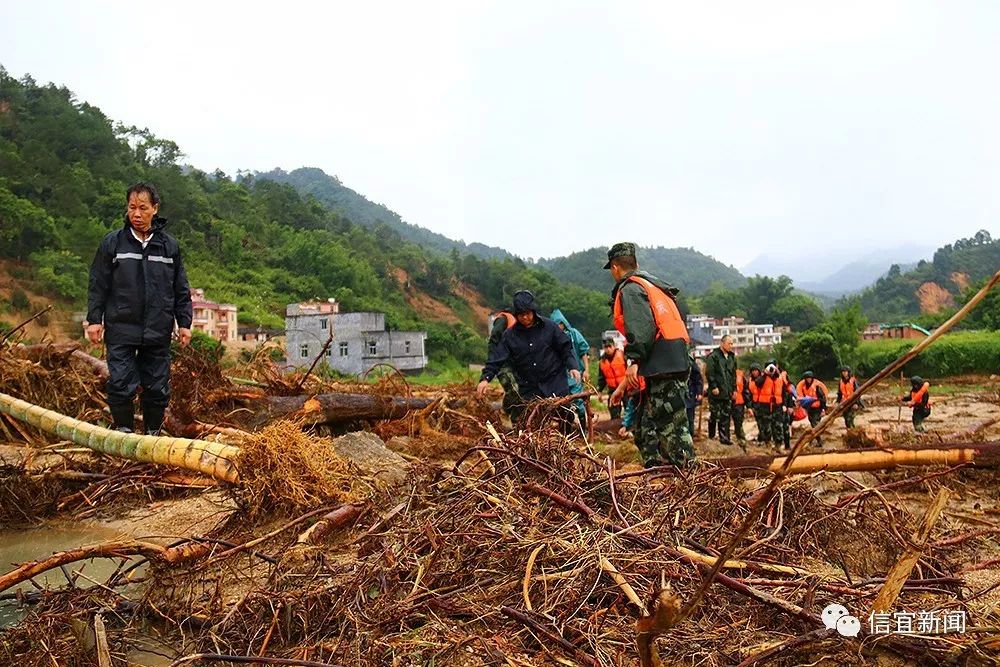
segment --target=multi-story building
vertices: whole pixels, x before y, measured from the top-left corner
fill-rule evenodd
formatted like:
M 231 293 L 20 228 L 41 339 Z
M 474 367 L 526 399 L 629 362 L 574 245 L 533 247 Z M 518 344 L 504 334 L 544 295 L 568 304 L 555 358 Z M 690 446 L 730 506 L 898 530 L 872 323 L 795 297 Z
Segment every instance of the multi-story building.
M 386 329 L 384 313 L 370 312 L 341 313 L 335 300 L 290 304 L 286 307 L 285 330 L 285 343 L 287 362 L 292 366 L 309 366 L 325 347 L 324 359 L 332 369 L 344 374 L 361 375 L 377 364 L 388 364 L 401 371 L 420 371 L 427 366 L 425 343 L 427 335 L 425 331 L 397 331 Z
M 232 304 L 220 304 L 207 299 L 203 289 L 190 289 L 193 313 L 192 329 L 200 331 L 221 341 L 236 341 L 238 336 L 237 315 L 237 307 Z
M 775 330 L 774 324 L 756 324 L 746 323 L 743 317 L 732 317 L 715 319 L 705 315 L 688 315 L 687 320 L 688 335 L 695 346 L 693 354 L 697 358 L 704 357 L 721 344 L 722 337 L 728 335 L 733 338 L 734 350 L 737 355 L 757 349 L 770 349 L 782 341 L 782 333 Z

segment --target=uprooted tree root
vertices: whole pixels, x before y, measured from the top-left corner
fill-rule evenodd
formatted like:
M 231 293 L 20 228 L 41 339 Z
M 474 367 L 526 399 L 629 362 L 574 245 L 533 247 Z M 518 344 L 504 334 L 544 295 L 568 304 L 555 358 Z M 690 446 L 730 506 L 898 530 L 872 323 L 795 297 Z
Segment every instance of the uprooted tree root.
M 355 467 L 334 452 L 331 439 L 310 436 L 302 431 L 300 425 L 293 422 L 279 421 L 243 438 L 239 463 L 239 483 L 229 489 L 238 503 L 252 518 L 273 514 L 282 515 L 299 513 L 324 505 L 355 502 L 369 498 L 376 490 L 376 485 L 359 474 Z

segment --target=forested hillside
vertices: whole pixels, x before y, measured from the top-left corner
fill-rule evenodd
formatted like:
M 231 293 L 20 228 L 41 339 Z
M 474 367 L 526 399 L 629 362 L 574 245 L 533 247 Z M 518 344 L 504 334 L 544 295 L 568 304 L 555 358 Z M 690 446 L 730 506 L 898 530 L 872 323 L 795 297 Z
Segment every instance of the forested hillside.
M 402 220 L 399 215 L 384 205 L 369 201 L 366 197 L 343 185 L 337 177 L 329 175 L 319 168 L 303 167 L 287 172 L 279 168 L 266 172 L 255 172 L 252 178 L 270 180 L 291 185 L 303 194 L 311 195 L 334 211 L 355 223 L 374 228 L 387 228 L 396 232 L 403 239 L 438 251 L 449 252 L 453 249 L 485 258 L 503 258 L 512 256 L 508 251 L 478 243 L 467 244 Z
M 593 341 L 608 324 L 606 295 L 560 283 L 548 272 L 512 259 L 484 259 L 452 249 L 448 254 L 430 254 L 390 229 L 361 226 L 312 197 L 300 195 L 292 186 L 261 178 L 238 182 L 221 172 L 209 173 L 182 165 L 183 154 L 175 142 L 156 137 L 151 131 L 116 123 L 91 104 L 78 101 L 66 87 L 38 84 L 28 76 L 17 80 L 0 67 L 0 257 L 14 259 L 19 280 L 29 282 L 33 293 L 48 294 L 65 308 L 84 310 L 89 265 L 101 236 L 123 224 L 124 194 L 129 183 L 142 179 L 154 182 L 162 195 L 161 215 L 170 221 L 166 230 L 179 238 L 192 286 L 203 287 L 210 299 L 238 304 L 240 325 L 282 326 L 285 304 L 303 299 L 336 297 L 346 310 L 372 309 L 385 312 L 391 328 L 427 328 L 429 353 L 437 363 L 481 361 L 485 353 L 485 310 L 509 303 L 514 290 L 533 289 L 545 309 L 559 307 Z M 23 314 L 22 308 L 4 302 L 0 320 L 9 324 Z
M 704 292 L 714 283 L 733 289 L 743 286 L 747 279 L 737 270 L 691 248 L 641 247 L 638 251 L 638 257 L 641 268 L 668 281 L 689 296 Z M 607 248 L 597 247 L 563 257 L 539 260 L 538 264 L 549 270 L 561 281 L 608 293 L 613 285 L 610 273 L 601 269 L 607 259 Z
M 940 315 L 949 312 L 966 299 L 968 291 L 992 275 L 1000 265 L 1000 240 L 993 240 L 988 230 L 981 230 L 972 237 L 943 246 L 935 252 L 931 261 L 921 261 L 910 271 L 902 271 L 899 265 L 893 265 L 888 273 L 858 295 L 862 310 L 873 321 L 888 321 L 918 318 L 924 315 L 931 324 Z

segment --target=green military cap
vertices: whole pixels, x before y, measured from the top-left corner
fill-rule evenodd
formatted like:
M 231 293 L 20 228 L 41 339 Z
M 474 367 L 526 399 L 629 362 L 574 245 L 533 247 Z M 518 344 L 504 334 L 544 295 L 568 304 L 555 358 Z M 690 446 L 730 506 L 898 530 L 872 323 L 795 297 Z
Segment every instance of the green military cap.
M 602 267 L 606 270 L 611 268 L 611 260 L 620 257 L 627 256 L 636 257 L 636 244 L 629 242 L 621 242 L 615 244 L 609 249 L 607 254 L 608 258 L 608 262 Z

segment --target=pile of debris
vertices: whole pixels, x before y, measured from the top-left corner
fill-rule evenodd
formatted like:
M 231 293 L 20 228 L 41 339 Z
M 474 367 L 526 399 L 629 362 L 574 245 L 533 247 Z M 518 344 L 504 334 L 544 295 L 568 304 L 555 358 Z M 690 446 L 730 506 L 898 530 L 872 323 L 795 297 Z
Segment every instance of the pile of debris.
M 228 440 L 239 447 L 238 480 L 221 483 L 186 472 L 77 454 L 44 471 L 12 468 L 3 473 L 39 484 L 39 475 L 66 472 L 55 507 L 62 517 L 115 511 L 114 494 L 157 485 L 158 494 L 213 494 L 230 498 L 214 529 L 170 541 L 126 540 L 63 552 L 0 575 L 0 605 L 12 598 L 27 609 L 25 621 L 0 632 L 0 664 L 94 664 L 94 655 L 121 666 L 139 637 L 157 627 L 177 666 L 201 660 L 233 665 L 259 655 L 289 665 L 653 665 L 661 662 L 705 665 L 800 664 L 824 655 L 829 664 L 993 664 L 1000 651 L 1000 575 L 995 555 L 1000 546 L 996 472 L 965 460 L 946 467 L 845 474 L 824 470 L 787 479 L 745 530 L 741 530 L 768 481 L 767 465 L 701 463 L 688 471 L 621 466 L 598 454 L 583 437 L 568 436 L 542 417 L 532 429 L 500 433 L 495 406 L 464 385 L 430 395 L 413 391 L 395 377 L 364 385 L 328 385 L 318 380 L 265 380 L 267 373 L 242 368 L 236 381 L 187 351 L 174 366 L 176 422 L 196 435 Z M 14 347 L 0 352 L 0 365 L 21 369 L 15 386 L 5 371 L 0 390 L 89 421 L 100 419 L 99 372 L 71 352 L 40 353 L 36 362 Z M 122 563 L 105 580 L 55 591 L 9 592 L 38 573 L 97 556 Z M 53 439 L 6 419 L 8 440 L 24 440 L 38 451 Z M 830 605 L 841 605 L 859 621 L 858 633 L 839 631 L 823 613 Z M 691 604 L 720 553 L 729 552 L 701 605 Z M 870 616 L 873 611 L 906 610 L 913 625 L 899 630 L 900 615 Z M 60 398 L 46 387 L 62 371 Z M 367 432 L 331 436 L 360 426 Z

